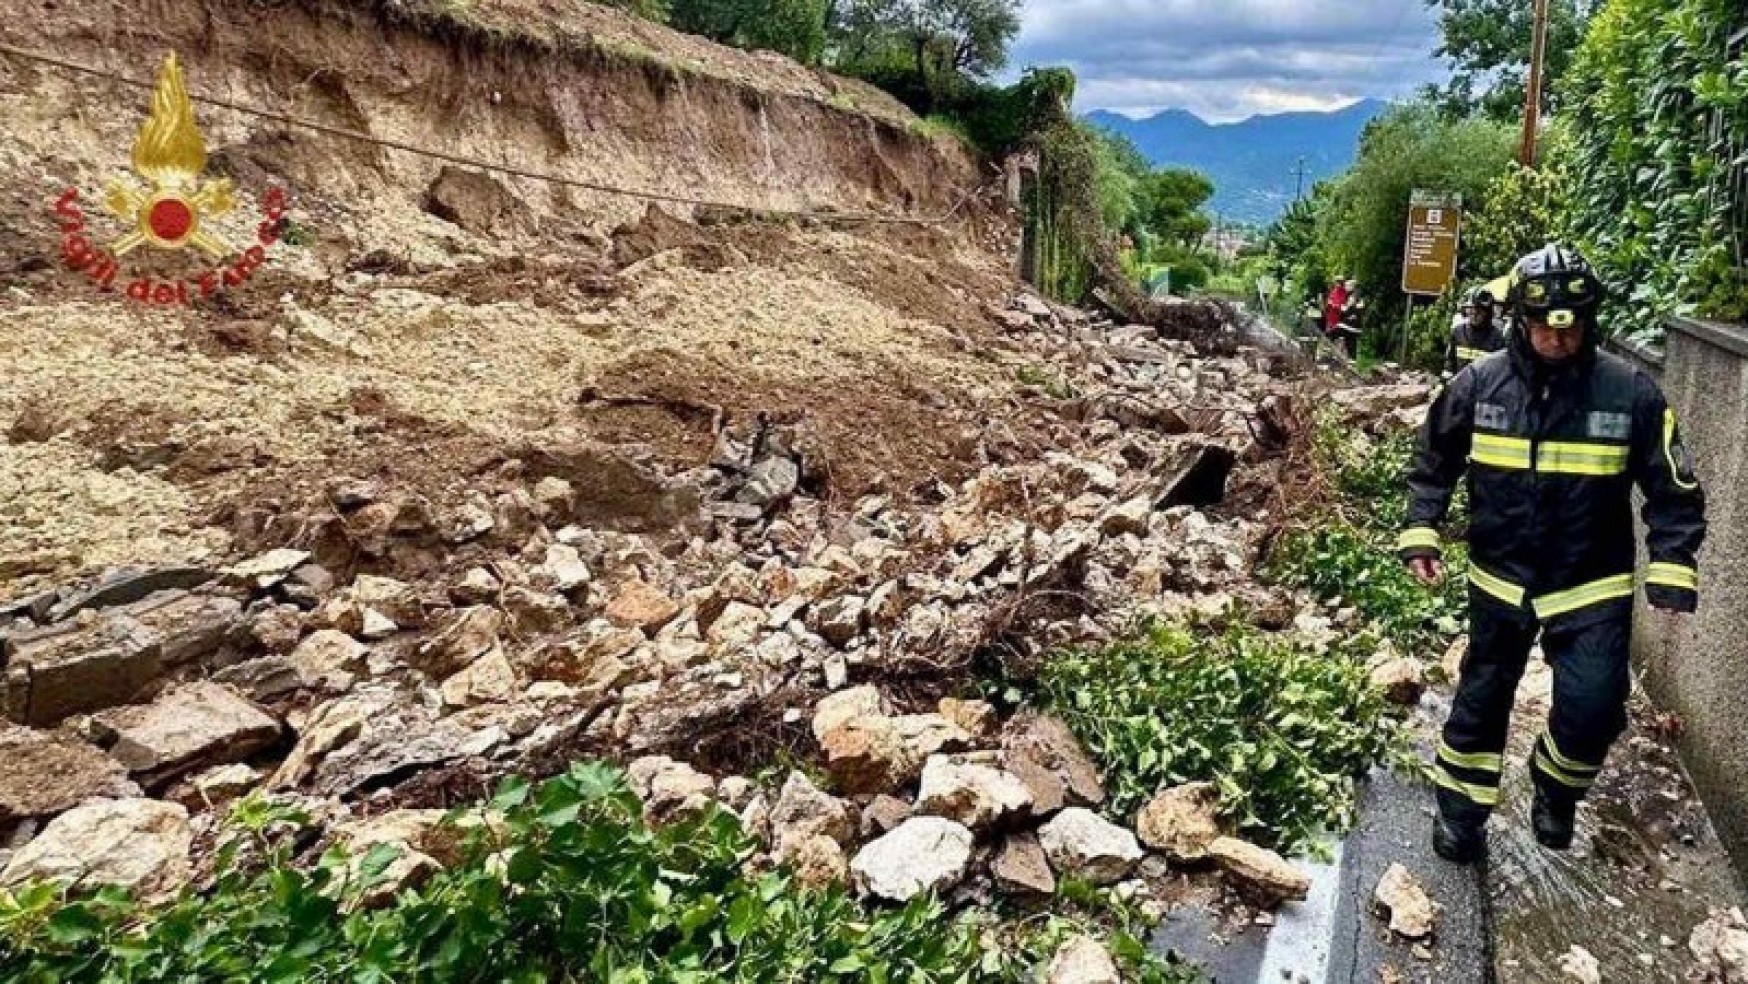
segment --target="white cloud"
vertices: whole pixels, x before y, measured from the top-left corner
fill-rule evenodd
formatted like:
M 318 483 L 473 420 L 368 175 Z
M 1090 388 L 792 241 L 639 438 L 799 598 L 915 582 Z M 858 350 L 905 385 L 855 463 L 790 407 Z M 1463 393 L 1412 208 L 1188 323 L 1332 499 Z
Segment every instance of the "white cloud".
M 1110 109 L 1140 116 L 1164 107 L 1186 108 L 1211 120 L 1224 121 L 1260 113 L 1337 108 L 1362 97 L 1400 98 L 1443 74 L 1432 53 L 1438 41 L 1432 13 L 1417 0 L 1025 0 L 1022 31 L 1012 59 L 1016 70 L 1029 65 L 1068 65 L 1079 77 L 1078 109 Z

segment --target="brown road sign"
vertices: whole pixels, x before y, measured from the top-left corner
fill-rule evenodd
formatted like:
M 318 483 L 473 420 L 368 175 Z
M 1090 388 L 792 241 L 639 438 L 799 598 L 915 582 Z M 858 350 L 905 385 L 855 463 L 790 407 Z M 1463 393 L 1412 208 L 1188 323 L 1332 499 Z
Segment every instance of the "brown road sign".
M 1455 277 L 1462 224 L 1462 201 L 1460 196 L 1447 196 L 1415 191 L 1410 207 L 1401 287 L 1406 294 L 1435 296 L 1442 294 Z

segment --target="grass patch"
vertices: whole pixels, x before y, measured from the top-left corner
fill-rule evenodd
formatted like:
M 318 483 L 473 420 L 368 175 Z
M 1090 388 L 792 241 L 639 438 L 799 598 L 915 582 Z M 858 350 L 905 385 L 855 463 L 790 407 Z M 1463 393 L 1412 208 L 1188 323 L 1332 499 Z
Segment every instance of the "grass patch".
M 1038 680 L 1038 700 L 1065 720 L 1101 765 L 1111 788 L 1110 811 L 1126 820 L 1161 788 L 1192 781 L 1212 781 L 1219 787 L 1222 813 L 1246 836 L 1291 854 L 1306 849 L 1323 830 L 1350 824 L 1355 808 L 1354 778 L 1405 747 L 1400 727 L 1388 713 L 1382 696 L 1370 686 L 1364 663 L 1377 646 L 1365 636 L 1323 653 L 1294 638 L 1236 626 L 1219 635 L 1198 634 L 1183 626 L 1153 623 L 1109 647 L 1058 652 L 1046 664 Z
M 970 149 L 975 145 L 968 131 L 960 121 L 940 114 L 933 114 L 910 124 L 909 128 L 915 134 L 930 140 L 953 140 Z

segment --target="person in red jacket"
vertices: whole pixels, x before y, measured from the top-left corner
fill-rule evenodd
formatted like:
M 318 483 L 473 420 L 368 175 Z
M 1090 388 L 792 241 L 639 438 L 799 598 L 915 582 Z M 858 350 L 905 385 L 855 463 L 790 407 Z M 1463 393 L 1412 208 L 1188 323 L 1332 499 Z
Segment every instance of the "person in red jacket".
M 1324 303 L 1324 334 L 1331 339 L 1339 339 L 1342 320 L 1348 305 L 1349 297 L 1348 281 L 1344 278 L 1337 278 L 1330 290 Z

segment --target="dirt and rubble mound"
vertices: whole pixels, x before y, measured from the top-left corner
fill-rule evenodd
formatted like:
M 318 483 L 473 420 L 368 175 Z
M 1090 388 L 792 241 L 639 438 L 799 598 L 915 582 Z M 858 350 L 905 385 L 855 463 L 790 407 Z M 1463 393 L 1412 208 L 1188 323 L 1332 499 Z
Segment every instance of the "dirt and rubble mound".
M 1305 443 L 1307 395 L 1277 353 L 1244 345 L 1221 307 L 1145 312 L 1150 324 L 1113 322 L 1014 290 L 1014 217 L 981 192 L 953 223 L 935 228 L 843 221 L 850 211 L 945 209 L 976 182 L 966 158 L 908 135 L 902 116 L 846 112 L 839 83 L 760 56 L 726 55 L 583 4 L 543 4 L 543 21 L 512 0 L 453 8 L 295 0 L 252 15 L 114 0 L 57 19 L 66 54 L 115 68 L 146 53 L 115 15 L 163 14 L 152 45 L 187 43 L 192 77 L 266 106 L 282 91 L 300 114 L 514 166 L 747 202 L 753 213 L 629 201 L 202 112 L 215 162 L 242 183 L 291 185 L 302 243 L 279 246 L 257 282 L 182 310 L 126 304 L 23 254 L 0 302 L 12 372 L 0 384 L 0 742 L 17 751 L 0 769 L 1 880 L 60 875 L 90 846 L 112 837 L 86 875 L 161 893 L 198 874 L 225 804 L 249 793 L 296 799 L 324 821 L 327 840 L 409 842 L 423 872 L 444 861 L 419 813 L 478 799 L 506 774 L 553 775 L 584 754 L 625 762 L 654 822 L 723 804 L 810 883 L 843 882 L 874 898 L 1047 892 L 1059 877 L 1163 883 L 1170 864 L 1214 866 L 1242 897 L 1267 907 L 1303 892 L 1290 864 L 1191 815 L 1199 794 L 1187 789 L 1149 815 L 1142 837 L 1096 812 L 1107 800 L 1099 771 L 1062 722 L 977 701 L 970 683 L 992 666 L 1023 675 L 1053 647 L 1109 641 L 1139 616 L 1223 611 L 1240 599 L 1270 628 L 1319 622 L 1309 603 L 1251 580 Z M 91 94 L 44 70 L 0 59 L 0 102 L 19 134 L 0 154 L 0 193 L 27 206 L 46 181 L 97 188 L 133 138 L 127 113 L 69 119 L 56 106 Z M 788 774 L 768 788 L 748 779 L 785 760 L 818 767 Z M 216 222 L 214 235 L 246 236 L 241 216 Z M 66 781 L 46 789 L 35 772 L 52 765 Z M 52 230 L 23 230 L 51 257 Z M 647 67 L 698 61 L 672 76 Z

